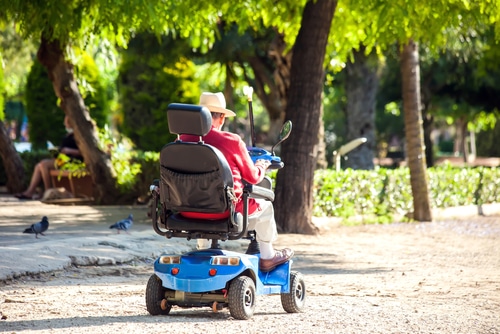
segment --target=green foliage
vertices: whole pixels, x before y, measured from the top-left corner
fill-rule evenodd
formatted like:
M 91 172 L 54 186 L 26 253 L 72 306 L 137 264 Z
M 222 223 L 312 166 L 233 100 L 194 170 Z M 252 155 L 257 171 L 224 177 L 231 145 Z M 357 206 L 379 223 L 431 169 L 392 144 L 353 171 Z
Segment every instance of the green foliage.
M 392 222 L 395 216 L 400 217 L 412 211 L 413 206 L 409 171 L 406 167 L 396 169 L 379 169 L 375 171 L 359 171 L 347 170 L 343 171 L 325 170 L 319 170 L 315 171 L 314 206 L 314 216 L 333 216 L 346 218 L 360 217 L 362 222 Z M 495 203 L 500 201 L 500 169 L 484 167 L 470 168 L 455 168 L 448 165 L 428 169 L 431 203 L 434 208 L 442 208 L 467 205 L 476 205 L 488 203 Z
M 108 123 L 108 118 L 110 114 L 110 103 L 106 85 L 99 72 L 99 70 L 93 58 L 87 52 L 77 52 L 74 62 L 76 65 L 75 77 L 77 78 L 79 89 L 85 104 L 89 111 L 90 115 L 100 129 L 101 128 Z
M 476 139 L 477 151 L 477 155 L 481 156 L 500 157 L 500 146 L 497 141 L 500 136 L 500 122 L 496 122 L 495 126 L 492 130 L 484 131 L 478 133 Z
M 214 27 L 223 20 L 227 22 L 237 22 L 241 32 L 251 29 L 258 30 L 263 27 L 274 27 L 280 33 L 284 33 L 288 46 L 292 46 L 300 28 L 301 16 L 306 0 L 282 0 L 278 2 L 259 1 L 255 2 L 242 1 L 238 2 L 229 2 L 225 0 L 214 0 L 209 3 L 197 0 L 172 1 L 154 0 L 149 1 L 137 0 L 98 1 L 49 0 L 45 1 L 4 1 L 0 13 L 0 21 L 10 22 L 15 21 L 24 37 L 36 36 L 37 38 L 43 34 L 47 37 L 60 40 L 63 45 L 83 46 L 96 34 L 120 46 L 126 46 L 130 37 L 141 31 L 149 31 L 158 35 L 170 32 L 181 38 L 189 38 L 191 46 L 205 52 L 213 45 L 218 33 Z
M 117 187 L 123 195 L 129 194 L 132 198 L 135 195 L 146 193 L 153 178 L 156 178 L 159 173 L 159 153 L 149 152 L 132 151 L 129 143 L 123 138 L 120 142 L 114 138 L 109 128 L 106 124 L 99 132 L 99 142 L 101 149 L 107 151 L 111 158 L 111 162 L 117 178 Z M 88 174 L 85 163 L 78 160 L 69 158 L 67 155 L 59 153 L 56 158 L 55 163 L 56 167 L 62 171 L 69 171 L 75 177 L 82 177 Z M 47 150 L 39 150 L 41 151 L 25 152 L 20 154 L 25 165 L 25 170 L 31 175 L 35 165 L 42 159 L 51 157 Z M 0 164 L 0 182 L 2 179 L 3 168 Z
M 123 193 L 130 191 L 133 187 L 135 183 L 135 179 L 136 175 L 140 173 L 140 164 L 134 163 L 132 159 L 134 155 L 130 152 L 120 151 L 115 151 L 112 155 L 112 160 L 113 167 L 117 177 L 118 189 Z
M 445 0 L 433 1 L 431 6 L 429 2 L 419 1 L 396 0 L 389 2 L 373 1 L 368 7 L 365 2 L 365 11 L 359 12 L 370 16 L 374 20 L 365 22 L 370 28 L 364 29 L 367 33 L 367 44 L 371 46 L 380 45 L 381 43 L 399 41 L 402 45 L 412 38 L 420 43 L 428 44 L 430 48 L 439 48 L 451 43 L 456 40 L 456 36 L 471 30 L 480 30 L 492 23 L 500 24 L 499 2 L 495 0 L 472 1 L 464 0 Z
M 121 149 L 111 151 L 111 158 L 112 164 L 117 176 L 117 187 L 122 195 L 127 198 L 137 198 L 149 194 L 149 188 L 153 180 L 159 177 L 159 152 L 130 151 L 126 152 Z
M 454 151 L 454 141 L 450 139 L 451 140 L 443 140 L 445 139 L 441 140 L 440 141 L 438 145 L 439 152 L 447 154 L 452 154 Z
M 46 149 L 47 141 L 51 141 L 56 147 L 61 141 L 65 134 L 64 121 L 64 114 L 61 109 L 57 106 L 57 99 L 51 81 L 48 76 L 46 69 L 38 61 L 34 61 L 28 76 L 26 90 L 26 112 L 28 119 L 30 139 L 33 150 Z
M 422 90 L 425 94 L 424 99 L 427 114 L 432 115 L 436 127 L 446 122 L 450 125 L 460 118 L 466 119 L 468 123 L 468 129 L 479 134 L 494 127 L 499 114 L 494 108 L 499 105 L 497 97 L 499 92 L 500 83 L 499 78 L 500 68 L 493 59 L 500 54 L 500 46 L 496 45 L 489 31 L 479 34 L 475 31 L 471 31 L 468 35 L 463 35 L 444 49 L 434 53 L 424 44 L 420 50 L 420 67 Z M 392 48 L 386 51 L 385 68 L 380 79 L 380 89 L 377 98 L 376 126 L 378 134 L 377 139 L 388 141 L 392 134 L 397 134 L 400 138 L 404 138 L 404 129 L 403 118 L 399 112 L 401 105 L 401 80 L 397 50 Z M 488 151 L 494 152 L 494 141 L 479 140 L 482 136 L 478 135 L 478 154 L 485 156 L 496 156 Z M 439 142 L 441 152 L 453 152 L 453 146 L 452 142 Z M 486 65 L 485 56 L 489 61 Z
M 364 219 L 374 215 L 382 219 L 389 219 L 394 214 L 400 214 L 406 211 L 411 201 L 411 190 L 407 181 L 407 187 L 402 187 L 400 181 L 409 179 L 409 171 L 381 169 L 377 171 L 356 171 L 349 169 L 344 171 L 318 170 L 315 174 L 315 195 L 314 216 L 334 216 L 346 218 L 361 215 Z
M 494 169 L 486 168 L 480 168 L 479 170 L 481 177 L 480 187 L 478 187 L 479 191 L 474 194 L 475 204 L 498 203 L 500 200 L 500 177 L 499 168 Z
M 52 83 L 48 76 L 46 69 L 38 61 L 34 61 L 28 76 L 26 90 L 26 113 L 28 118 L 30 138 L 34 150 L 46 148 L 46 142 L 50 141 L 57 146 L 65 135 L 65 131 L 63 123 L 64 119 L 64 114 L 58 105 L 58 100 L 55 94 Z M 87 53 L 81 53 L 76 68 L 79 84 L 79 88 L 85 103 L 89 110 L 90 116 L 95 120 L 98 127 L 103 127 L 107 122 L 109 114 L 109 102 L 105 87 L 101 82 L 97 66 L 92 58 Z
M 402 98 L 401 87 L 402 87 L 400 70 L 399 55 L 396 45 L 392 45 L 385 53 L 385 65 L 380 78 L 379 90 L 377 96 L 377 106 L 375 118 L 375 123 L 377 131 L 377 141 L 379 146 L 382 141 L 389 142 L 392 135 L 396 135 L 400 138 L 404 138 L 404 120 L 402 110 Z
M 316 170 L 314 177 L 314 216 L 330 216 L 341 217 L 346 222 L 360 221 L 364 223 L 389 223 L 411 211 L 413 206 L 412 201 L 409 170 L 405 167 L 396 169 L 379 169 L 375 171 L 360 171 L 346 170 L 342 171 L 326 170 Z M 475 168 L 456 168 L 448 165 L 428 169 L 431 203 L 434 208 L 442 208 L 465 205 L 475 205 L 491 203 L 500 203 L 500 168 L 479 167 Z M 130 198 L 137 197 L 148 193 L 151 182 L 159 177 L 159 153 L 135 151 L 129 154 L 114 154 L 114 160 L 118 159 L 122 161 L 113 165 L 117 170 L 117 174 L 125 174 L 120 178 L 122 194 L 128 193 Z M 31 173 L 37 162 L 50 156 L 48 151 L 20 153 L 27 173 Z M 3 166 L 0 162 L 0 185 L 2 182 Z M 276 171 L 267 174 L 275 181 Z
M 167 37 L 162 37 L 161 44 L 153 34 L 139 34 L 131 41 L 128 49 L 123 51 L 123 61 L 120 68 L 119 78 L 120 94 L 120 101 L 123 112 L 123 123 L 119 126 L 122 133 L 131 139 L 138 150 L 149 151 L 158 151 L 167 143 L 173 140 L 175 136 L 169 133 L 166 112 L 168 104 L 175 102 L 182 103 L 197 103 L 199 96 L 199 86 L 194 79 L 195 73 L 195 65 L 181 55 L 187 51 L 187 44 L 182 41 L 177 41 Z
M 59 153 L 55 160 L 55 167 L 60 170 L 69 172 L 73 177 L 83 177 L 89 174 L 87 170 L 85 163 L 77 159 L 73 159 L 63 153 Z
M 114 45 L 111 44 L 109 40 L 94 37 L 87 46 L 85 50 L 89 53 L 94 60 L 98 69 L 99 75 L 101 79 L 100 81 L 105 88 L 108 102 L 109 109 L 111 116 L 112 124 L 116 113 L 118 113 L 118 98 L 117 83 L 116 81 L 118 74 L 119 53 Z
M 446 164 L 437 168 L 432 168 L 429 174 L 430 195 L 435 207 L 449 207 L 466 205 L 470 204 L 474 204 L 474 194 L 481 181 L 479 169 L 457 168 L 453 167 L 449 164 Z
M 346 142 L 346 117 L 345 113 L 346 103 L 345 84 L 344 86 L 345 76 L 345 71 L 337 73 L 328 72 L 326 75 L 323 94 L 323 119 L 325 131 L 326 158 L 327 158 L 329 166 L 333 165 L 333 152 Z
M 18 100 L 24 97 L 24 92 L 26 85 L 27 76 L 31 67 L 33 56 L 36 51 L 34 43 L 28 39 L 23 40 L 23 39 L 20 35 L 16 33 L 14 24 L 10 24 L 0 28 L 0 50 L 1 55 L 0 60 L 1 66 L 4 73 L 4 92 L 6 101 L 13 100 Z
M 101 149 L 102 149 L 109 154 L 112 166 L 116 177 L 117 187 L 123 195 L 135 187 L 135 178 L 141 172 L 140 164 L 134 162 L 133 160 L 136 153 L 132 151 L 129 143 L 128 143 L 126 138 L 122 138 L 121 140 L 117 140 L 107 125 L 99 130 L 99 142 Z
M 150 161 L 152 156 L 136 151 L 132 151 L 125 138 L 120 141 L 116 140 L 107 125 L 98 131 L 100 148 L 106 151 L 110 156 L 111 163 L 116 176 L 117 187 L 122 194 L 133 194 L 140 183 L 137 177 L 141 174 L 142 168 L 141 164 L 142 160 Z M 62 171 L 69 171 L 75 177 L 82 177 L 89 174 L 84 162 L 69 158 L 66 154 L 59 153 L 55 161 L 56 167 Z M 146 169 L 150 169 L 148 163 L 144 163 Z M 155 163 L 159 164 L 159 158 L 156 158 Z M 138 156 L 141 158 L 136 158 Z
M 160 174 L 159 153 L 157 152 L 143 152 L 139 151 L 134 155 L 133 162 L 140 165 L 140 173 L 137 174 L 135 178 L 134 190 L 138 197 L 139 196 L 149 194 L 149 188 L 153 180 L 158 178 Z

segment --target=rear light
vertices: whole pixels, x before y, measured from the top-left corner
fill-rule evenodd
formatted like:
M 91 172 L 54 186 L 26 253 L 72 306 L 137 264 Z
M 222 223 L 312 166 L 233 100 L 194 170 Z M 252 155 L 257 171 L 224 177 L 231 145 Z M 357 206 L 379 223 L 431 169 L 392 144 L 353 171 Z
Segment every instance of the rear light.
M 161 264 L 180 264 L 181 262 L 181 256 L 165 256 L 165 255 L 160 257 L 159 262 Z
M 173 275 L 177 275 L 179 272 L 179 268 L 175 267 L 171 269 L 171 274 Z
M 212 265 L 216 265 L 233 266 L 238 266 L 240 263 L 240 258 L 238 257 L 220 256 L 216 256 L 212 258 Z
M 217 270 L 213 268 L 212 267 L 209 271 L 209 275 L 211 276 L 215 276 L 217 272 Z

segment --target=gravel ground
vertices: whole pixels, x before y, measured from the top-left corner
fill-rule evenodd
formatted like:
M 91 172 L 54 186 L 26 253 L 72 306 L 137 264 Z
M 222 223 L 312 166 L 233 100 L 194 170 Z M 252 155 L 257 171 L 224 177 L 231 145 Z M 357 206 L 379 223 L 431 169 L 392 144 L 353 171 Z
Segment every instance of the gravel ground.
M 304 274 L 308 294 L 304 313 L 288 314 L 282 308 L 279 296 L 259 296 L 254 316 L 246 321 L 234 320 L 227 309 L 215 313 L 207 308 L 185 309 L 174 307 L 169 316 L 150 316 L 146 310 L 144 298 L 146 283 L 152 272 L 152 259 L 119 266 L 84 267 L 32 277 L 26 277 L 0 285 L 0 309 L 4 318 L 0 323 L 0 332 L 19 333 L 110 333 L 114 332 L 139 333 L 173 332 L 178 333 L 500 333 L 500 216 L 436 221 L 432 223 L 378 225 L 347 227 L 335 224 L 323 226 L 323 234 L 316 236 L 281 234 L 276 246 L 291 246 L 295 249 L 294 269 Z

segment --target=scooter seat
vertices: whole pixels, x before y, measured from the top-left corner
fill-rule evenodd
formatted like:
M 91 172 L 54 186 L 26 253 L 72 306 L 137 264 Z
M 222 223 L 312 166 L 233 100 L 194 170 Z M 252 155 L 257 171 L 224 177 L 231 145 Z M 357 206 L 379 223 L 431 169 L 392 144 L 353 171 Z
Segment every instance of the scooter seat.
M 194 231 L 212 233 L 224 233 L 237 232 L 241 231 L 242 221 L 242 215 L 238 213 L 235 216 L 235 220 L 236 226 L 231 226 L 234 225 L 230 222 L 230 218 L 218 219 L 213 219 L 209 220 L 205 219 L 188 218 L 178 213 L 168 215 L 166 224 L 169 230 L 174 231 Z

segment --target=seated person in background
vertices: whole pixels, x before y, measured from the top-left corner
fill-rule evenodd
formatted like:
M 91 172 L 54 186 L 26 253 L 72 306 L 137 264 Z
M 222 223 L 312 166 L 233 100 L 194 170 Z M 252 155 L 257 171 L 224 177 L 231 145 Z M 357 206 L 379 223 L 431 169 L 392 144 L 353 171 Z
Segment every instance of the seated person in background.
M 41 160 L 34 168 L 29 187 L 21 193 L 15 194 L 14 196 L 19 199 L 33 199 L 37 187 L 42 180 L 44 185 L 44 190 L 51 188 L 50 170 L 56 169 L 55 163 L 57 159 L 53 158 L 49 158 Z M 62 153 L 73 159 L 77 159 L 83 161 L 83 158 L 74 138 L 72 127 L 68 116 L 65 116 L 64 120 L 64 124 L 67 134 L 62 141 L 59 147 L 59 153 Z
M 236 116 L 233 111 L 226 109 L 226 102 L 223 93 L 206 93 L 201 94 L 199 105 L 207 107 L 210 111 L 212 116 L 212 127 L 209 133 L 202 138 L 204 142 L 217 148 L 223 153 L 231 169 L 234 182 L 234 191 L 238 199 L 236 206 L 236 211 L 241 213 L 243 209 L 242 195 L 243 191 L 243 180 L 252 184 L 257 184 L 263 180 L 266 170 L 270 163 L 266 160 L 259 160 L 254 164 L 249 155 L 245 144 L 239 135 L 221 130 L 226 116 Z M 261 253 L 259 266 L 262 271 L 272 271 L 276 266 L 288 261 L 293 255 L 293 250 L 287 248 L 275 251 L 271 243 L 277 239 L 277 230 L 272 202 L 261 199 L 250 198 L 248 210 L 249 216 L 249 223 L 248 230 L 255 230 Z M 182 214 L 192 218 L 208 218 L 208 214 L 190 212 Z M 181 135 L 180 139 L 184 141 L 197 142 L 200 137 L 189 135 Z M 210 247 L 202 240 L 198 240 L 198 248 L 204 248 Z

